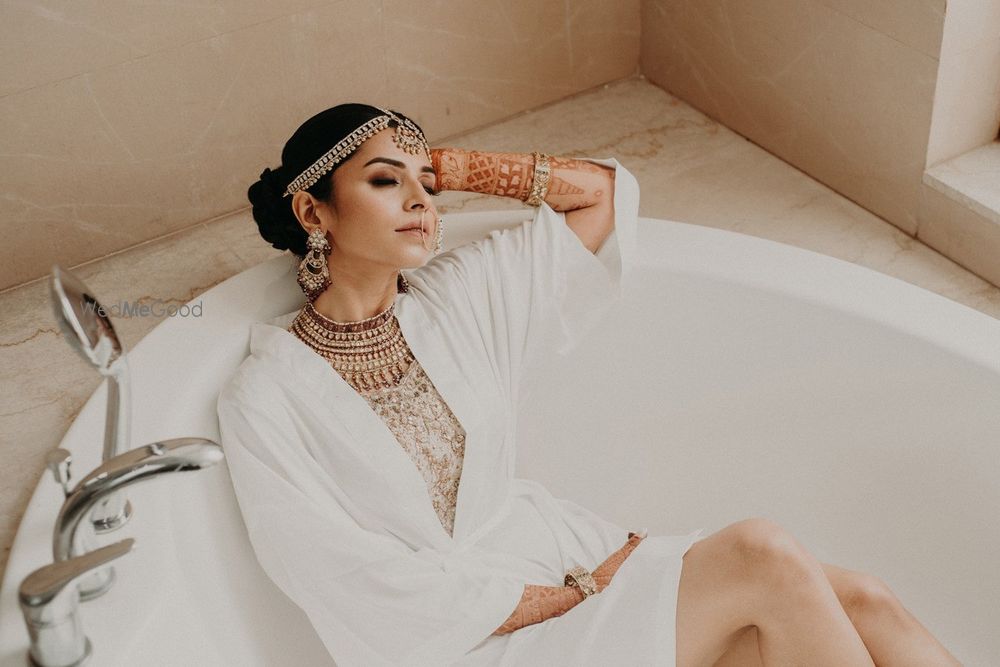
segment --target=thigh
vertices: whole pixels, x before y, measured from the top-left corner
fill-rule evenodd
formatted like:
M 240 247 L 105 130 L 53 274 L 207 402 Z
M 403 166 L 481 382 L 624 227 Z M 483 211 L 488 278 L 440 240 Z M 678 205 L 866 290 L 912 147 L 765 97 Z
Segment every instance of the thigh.
M 758 630 L 756 626 L 750 626 L 744 630 L 742 634 L 737 637 L 733 644 L 712 667 L 764 667 L 760 654 L 758 635 Z
M 874 576 L 834 565 L 820 562 L 820 565 L 839 601 L 853 622 L 858 625 L 863 610 L 877 607 L 893 595 L 886 585 Z M 749 626 L 739 632 L 713 667 L 760 667 L 761 664 L 756 626 Z
M 839 601 L 856 627 L 861 631 L 863 618 L 860 613 L 865 609 L 875 607 L 893 595 L 886 585 L 872 575 L 821 562 L 822 568 Z M 759 645 L 756 626 L 752 626 L 741 632 L 713 667 L 762 667 L 759 650 Z
M 821 563 L 824 572 L 845 611 L 853 622 L 857 622 L 857 617 L 861 612 L 869 610 L 878 610 L 895 603 L 895 597 L 887 585 L 875 576 L 862 572 L 851 570 L 827 563 Z
M 781 529 L 767 519 L 748 519 L 733 524 L 695 543 L 684 556 L 678 595 L 677 622 L 677 666 L 712 665 L 754 625 L 760 597 L 762 574 L 753 570 L 762 566 L 764 554 L 768 549 L 780 550 Z M 766 547 L 769 542 L 775 546 Z

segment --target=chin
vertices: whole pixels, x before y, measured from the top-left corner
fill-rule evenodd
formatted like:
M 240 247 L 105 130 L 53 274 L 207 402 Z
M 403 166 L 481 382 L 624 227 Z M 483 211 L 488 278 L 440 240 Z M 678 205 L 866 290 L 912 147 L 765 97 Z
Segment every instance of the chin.
M 400 258 L 399 265 L 401 269 L 413 269 L 421 267 L 426 264 L 429 259 L 433 256 L 433 252 L 418 247 Z

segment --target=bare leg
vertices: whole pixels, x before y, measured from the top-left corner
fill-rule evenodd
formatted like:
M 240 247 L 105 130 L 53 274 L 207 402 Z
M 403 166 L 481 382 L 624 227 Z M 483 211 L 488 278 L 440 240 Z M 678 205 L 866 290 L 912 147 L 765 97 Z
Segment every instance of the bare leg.
M 756 626 L 749 626 L 734 642 L 718 661 L 712 667 L 764 667 L 760 655 L 758 638 Z
M 781 595 L 772 595 L 765 598 L 770 604 L 765 606 L 762 621 L 757 623 L 757 637 L 762 661 L 766 666 L 803 665 L 863 665 L 875 667 L 870 654 L 840 603 L 816 559 L 791 537 L 784 533 L 794 544 L 793 549 L 801 551 L 789 565 L 796 578 L 794 584 Z M 803 565 L 801 571 L 794 568 Z
M 677 667 L 701 667 L 714 664 L 750 627 L 755 625 L 760 654 L 765 665 L 856 666 L 873 667 L 874 663 L 816 560 L 781 527 L 766 519 L 749 519 L 731 525 L 694 544 L 684 557 L 677 607 Z
M 961 665 L 899 601 L 887 586 L 874 576 L 822 563 L 823 568 L 838 598 L 878 667 L 952 667 Z M 760 657 L 756 627 L 751 627 L 739 637 L 713 667 L 763 667 Z
M 906 609 L 887 585 L 874 576 L 823 563 L 822 566 L 847 613 L 875 661 L 879 667 L 954 667 L 962 665 L 918 620 L 910 611 Z

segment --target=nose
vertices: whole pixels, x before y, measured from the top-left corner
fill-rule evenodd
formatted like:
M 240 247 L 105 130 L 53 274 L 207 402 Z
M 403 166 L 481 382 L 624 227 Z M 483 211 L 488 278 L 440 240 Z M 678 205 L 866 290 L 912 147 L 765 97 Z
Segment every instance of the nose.
M 410 211 L 430 210 L 430 203 L 429 198 L 425 192 L 423 196 L 415 195 L 408 200 L 406 208 Z
M 422 209 L 431 209 L 431 195 L 427 193 L 422 183 L 417 182 L 410 186 L 410 191 L 405 204 L 407 210 L 412 211 L 418 211 Z

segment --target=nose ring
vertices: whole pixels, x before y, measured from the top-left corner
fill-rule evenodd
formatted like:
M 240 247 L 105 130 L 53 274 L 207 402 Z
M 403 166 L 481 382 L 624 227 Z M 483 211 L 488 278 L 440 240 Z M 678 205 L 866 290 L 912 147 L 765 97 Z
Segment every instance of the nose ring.
M 425 250 L 429 251 L 432 249 L 427 247 L 425 241 L 427 234 L 424 228 L 424 216 L 427 210 L 428 209 L 424 208 L 421 213 L 420 221 L 421 237 L 421 243 Z

